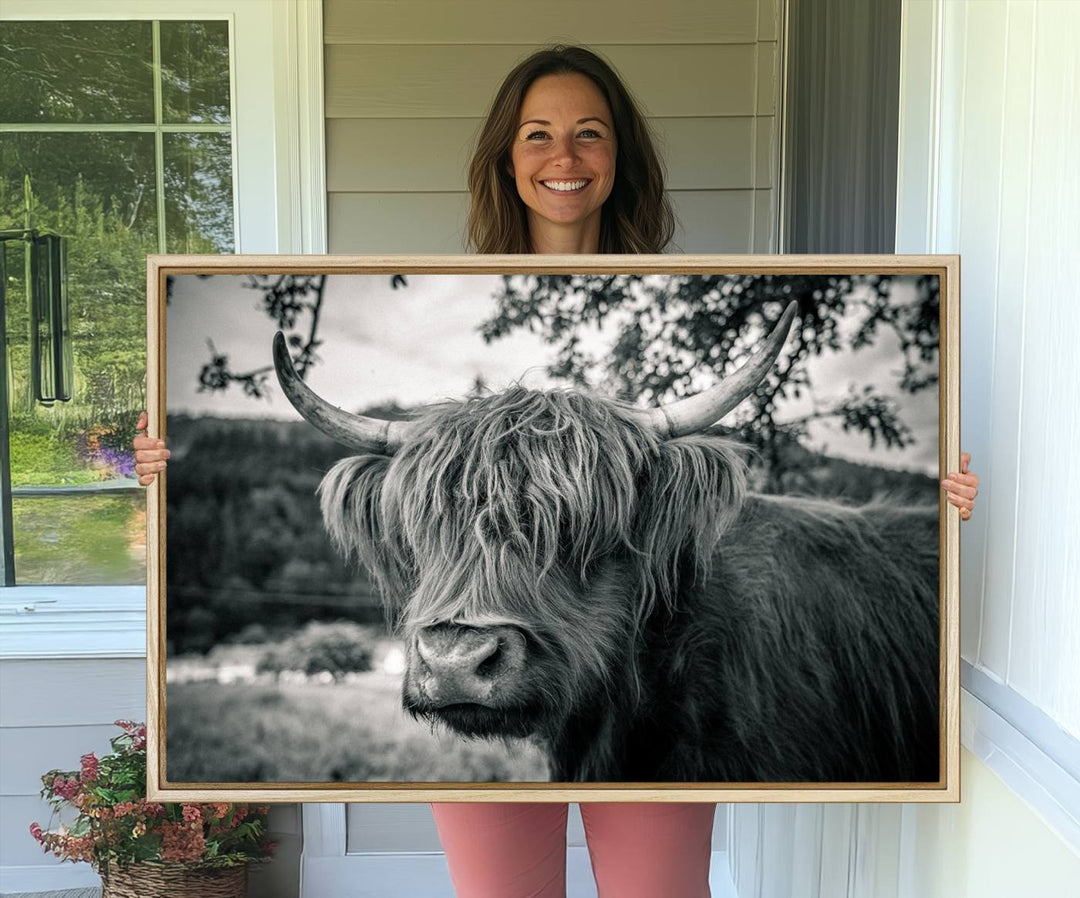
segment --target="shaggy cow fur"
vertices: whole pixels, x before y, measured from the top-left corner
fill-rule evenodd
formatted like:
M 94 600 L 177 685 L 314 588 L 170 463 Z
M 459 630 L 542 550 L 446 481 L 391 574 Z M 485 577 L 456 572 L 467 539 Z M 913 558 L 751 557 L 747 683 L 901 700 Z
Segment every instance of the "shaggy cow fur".
M 938 533 L 936 508 L 846 507 L 835 503 L 749 494 L 737 444 L 705 434 L 665 440 L 641 426 L 624 405 L 574 392 L 539 392 L 514 387 L 503 394 L 429 408 L 406 444 L 392 457 L 366 455 L 345 459 L 328 472 L 320 488 L 324 519 L 335 544 L 373 572 L 416 665 L 416 632 L 434 623 L 515 628 L 526 642 L 526 675 L 505 688 L 496 707 L 443 713 L 417 702 L 406 673 L 405 707 L 473 736 L 531 735 L 547 750 L 554 781 L 865 782 L 937 781 L 939 777 Z

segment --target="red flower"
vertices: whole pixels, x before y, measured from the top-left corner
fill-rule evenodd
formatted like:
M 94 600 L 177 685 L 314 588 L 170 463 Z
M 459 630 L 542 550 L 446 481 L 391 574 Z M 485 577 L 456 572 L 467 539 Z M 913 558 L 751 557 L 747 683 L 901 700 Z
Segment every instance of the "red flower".
M 161 859 L 167 861 L 194 862 L 200 860 L 205 847 L 205 840 L 201 826 L 176 822 L 166 822 L 161 825 Z
M 81 756 L 81 780 L 84 782 L 92 782 L 97 779 L 99 771 L 99 762 L 94 753 L 89 753 Z
M 43 831 L 41 826 L 36 821 L 30 825 L 30 832 L 33 838 L 40 843 L 43 841 Z
M 196 805 L 187 804 L 183 806 L 182 813 L 183 820 L 190 823 L 197 823 L 202 821 L 202 813 L 200 808 Z
M 52 785 L 52 790 L 62 798 L 71 801 L 79 791 L 79 783 L 75 780 L 57 776 Z

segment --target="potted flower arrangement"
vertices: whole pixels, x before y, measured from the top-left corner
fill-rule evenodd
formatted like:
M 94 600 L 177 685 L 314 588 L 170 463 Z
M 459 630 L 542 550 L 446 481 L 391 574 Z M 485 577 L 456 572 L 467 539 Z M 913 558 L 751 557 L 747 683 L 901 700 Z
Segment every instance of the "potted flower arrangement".
M 267 836 L 266 809 L 231 803 L 159 803 L 146 800 L 146 726 L 122 719 L 115 723 L 123 732 L 110 741 L 114 752 L 99 758 L 92 753 L 82 756 L 80 771 L 52 770 L 42 776 L 42 797 L 53 807 L 53 820 L 75 811 L 75 820 L 45 831 L 36 821 L 29 829 L 44 850 L 63 860 L 90 862 L 103 879 L 103 898 L 144 898 L 151 895 L 161 898 L 244 898 L 248 864 L 269 860 L 274 847 Z

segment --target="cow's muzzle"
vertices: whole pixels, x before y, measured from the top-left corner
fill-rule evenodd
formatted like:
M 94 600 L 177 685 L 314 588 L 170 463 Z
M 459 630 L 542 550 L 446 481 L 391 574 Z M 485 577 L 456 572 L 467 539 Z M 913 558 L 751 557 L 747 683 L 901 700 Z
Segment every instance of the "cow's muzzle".
M 522 631 L 512 626 L 475 627 L 453 623 L 441 623 L 421 628 L 415 638 L 415 658 L 410 677 L 414 697 L 431 710 L 462 704 L 479 705 L 491 708 L 513 703 L 526 661 L 526 639 Z

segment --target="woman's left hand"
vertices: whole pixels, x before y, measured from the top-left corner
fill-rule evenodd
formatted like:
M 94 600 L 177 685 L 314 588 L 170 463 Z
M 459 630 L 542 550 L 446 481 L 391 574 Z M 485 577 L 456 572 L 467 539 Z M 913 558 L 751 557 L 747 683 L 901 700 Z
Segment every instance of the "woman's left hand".
M 957 473 L 949 473 L 946 479 L 941 482 L 941 486 L 946 492 L 948 501 L 959 509 L 961 520 L 965 521 L 971 518 L 978 489 L 979 479 L 977 475 L 969 471 L 970 453 L 961 453 L 961 471 Z

